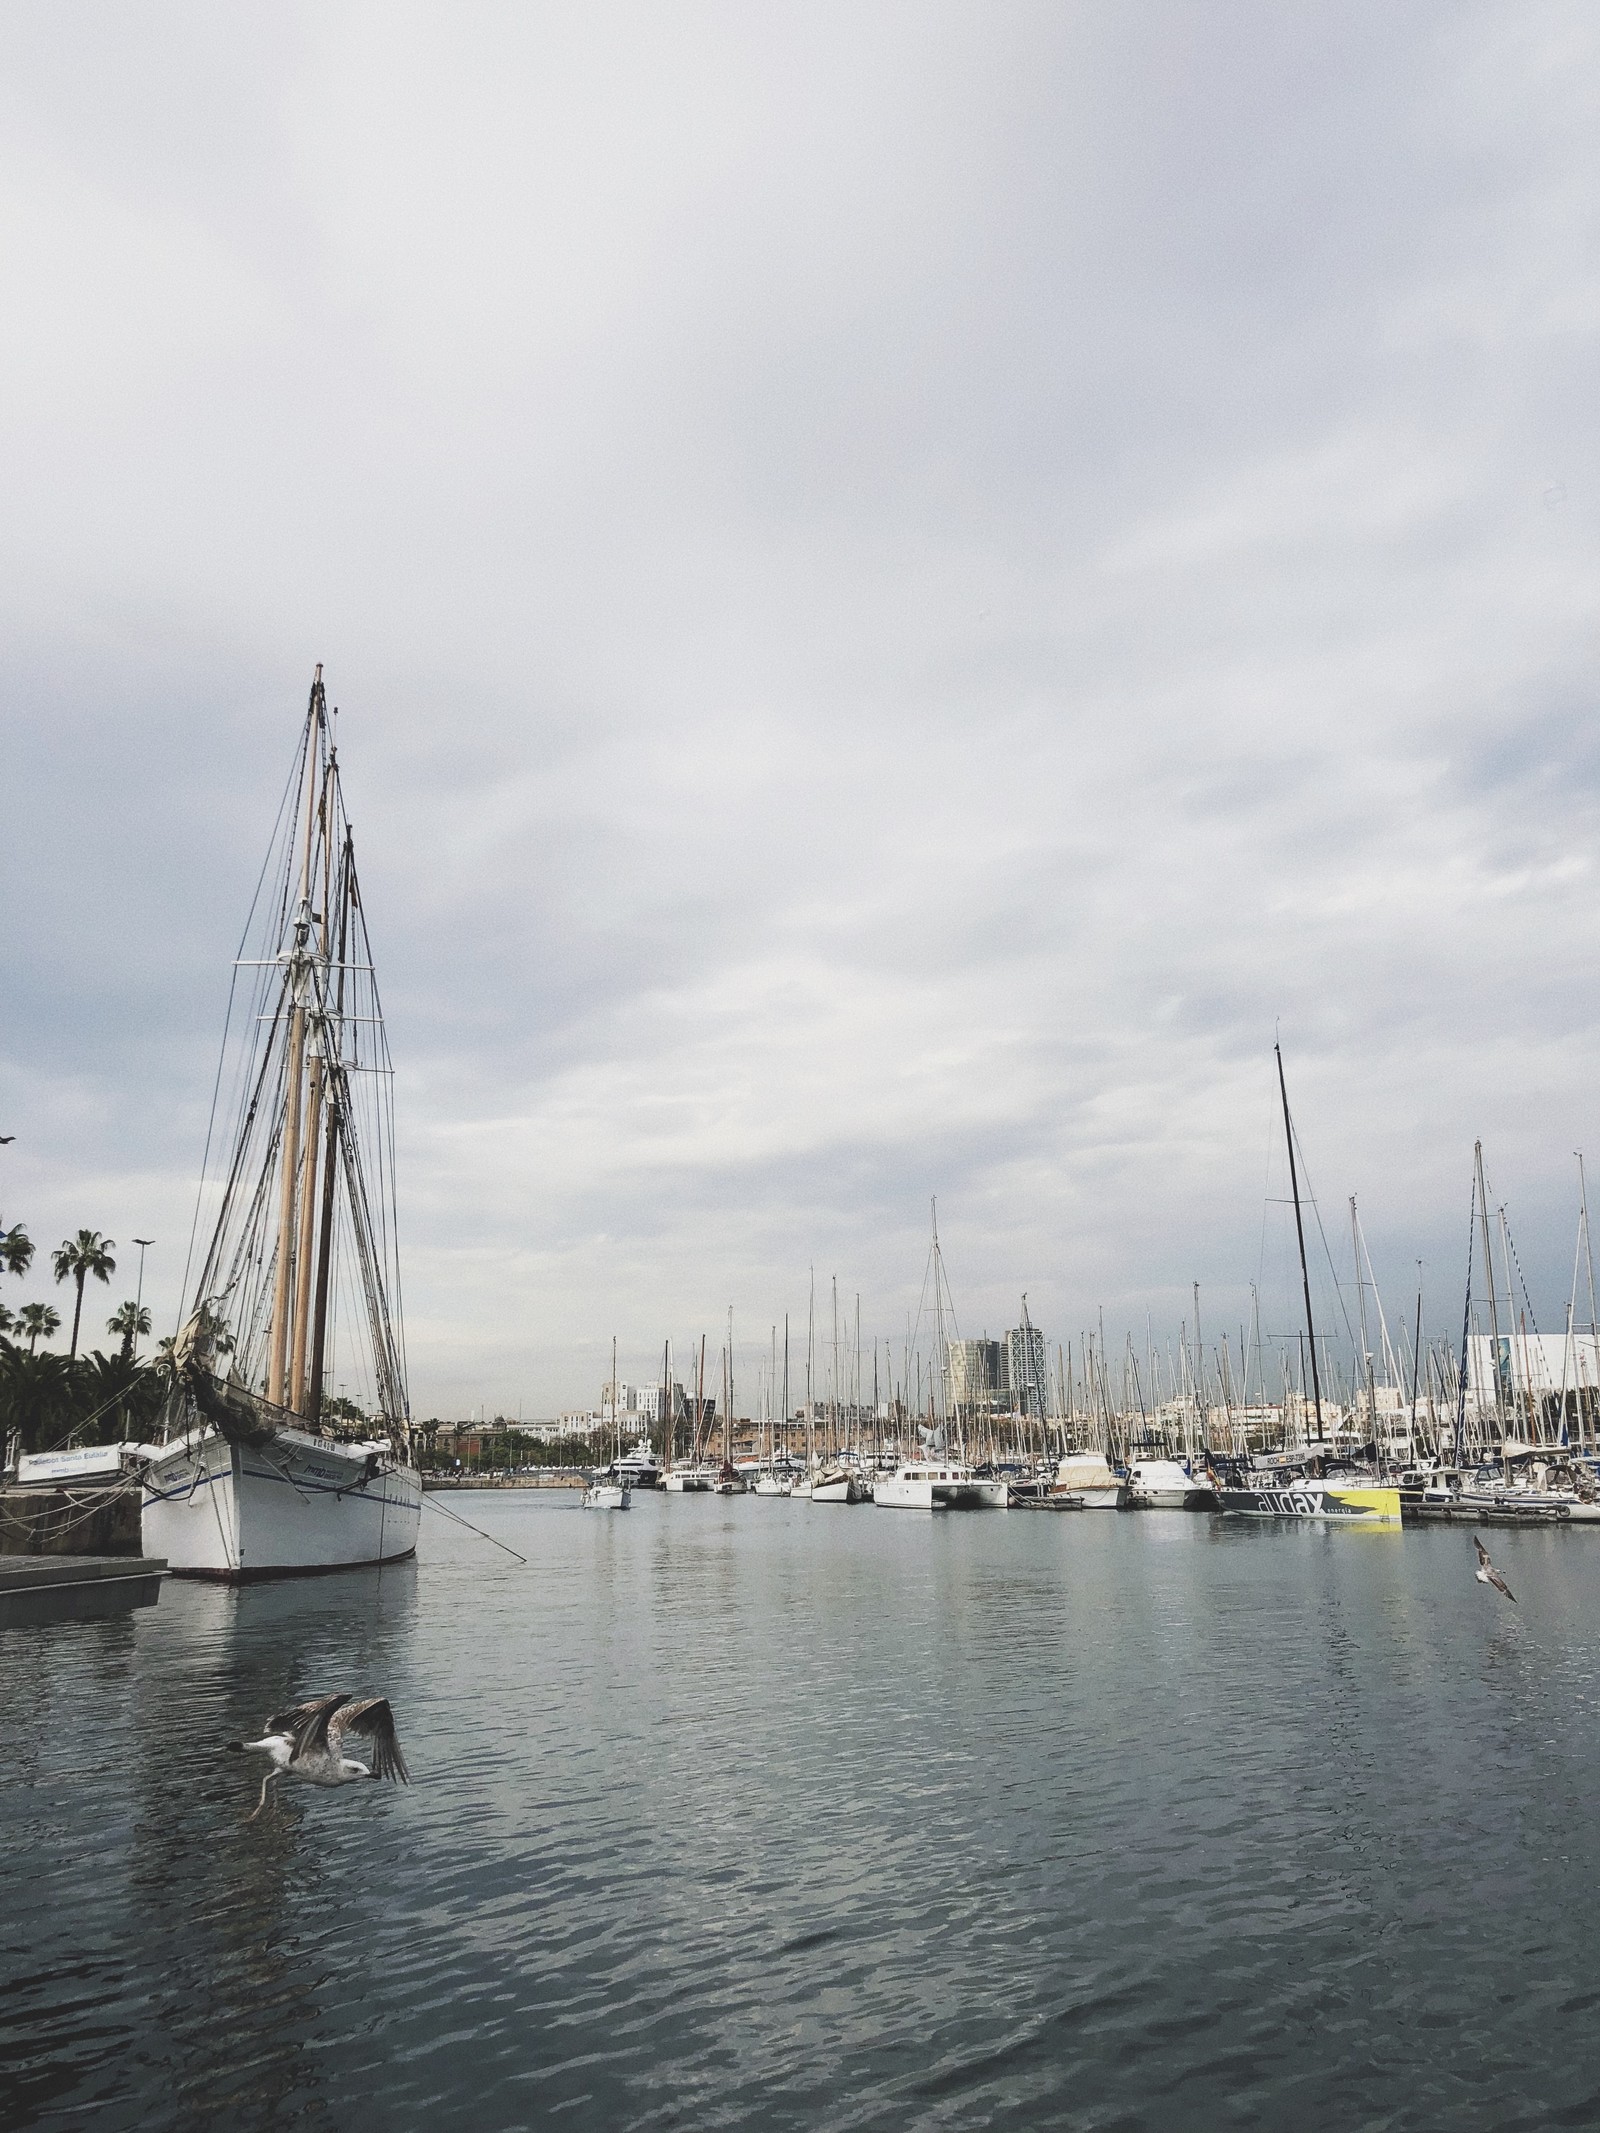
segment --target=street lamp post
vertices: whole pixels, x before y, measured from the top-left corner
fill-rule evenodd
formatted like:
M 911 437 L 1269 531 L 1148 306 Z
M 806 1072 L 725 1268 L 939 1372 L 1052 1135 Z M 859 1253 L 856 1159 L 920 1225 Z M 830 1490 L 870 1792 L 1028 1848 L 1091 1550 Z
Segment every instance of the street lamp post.
M 140 1257 L 138 1274 L 132 1351 L 133 1355 L 137 1356 L 139 1314 L 142 1303 L 142 1284 L 145 1249 L 156 1240 L 138 1238 L 131 1240 L 140 1248 Z

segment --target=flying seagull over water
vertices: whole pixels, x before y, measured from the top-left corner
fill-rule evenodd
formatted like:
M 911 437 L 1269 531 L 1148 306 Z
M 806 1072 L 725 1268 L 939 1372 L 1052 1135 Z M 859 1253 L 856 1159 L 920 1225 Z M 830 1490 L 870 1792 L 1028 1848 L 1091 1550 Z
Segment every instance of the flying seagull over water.
M 386 1697 L 354 1701 L 349 1694 L 335 1694 L 304 1703 L 269 1717 L 262 1739 L 228 1743 L 232 1752 L 266 1754 L 273 1765 L 264 1778 L 257 1807 L 246 1820 L 254 1820 L 267 1807 L 271 1784 L 281 1777 L 293 1777 L 325 1788 L 371 1779 L 409 1783 L 409 1773 L 398 1742 L 393 1712 Z M 373 1741 L 371 1766 L 342 1755 L 342 1745 L 347 1732 Z
M 1474 1543 L 1478 1559 L 1478 1566 L 1474 1574 L 1477 1581 L 1492 1586 L 1515 1604 L 1515 1597 L 1502 1574 L 1493 1564 L 1481 1540 L 1474 1535 Z

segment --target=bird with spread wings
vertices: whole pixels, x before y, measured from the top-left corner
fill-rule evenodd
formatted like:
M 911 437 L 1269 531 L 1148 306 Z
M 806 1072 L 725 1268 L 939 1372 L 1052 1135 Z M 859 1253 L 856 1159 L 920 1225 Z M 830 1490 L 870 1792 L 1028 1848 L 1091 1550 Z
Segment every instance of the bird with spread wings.
M 1484 1545 L 1478 1537 L 1474 1535 L 1474 1543 L 1479 1563 L 1474 1573 L 1476 1581 L 1493 1587 L 1515 1604 L 1515 1597 L 1501 1572 L 1494 1566 Z
M 273 1764 L 264 1777 L 259 1802 L 247 1820 L 254 1820 L 267 1806 L 274 1781 L 287 1776 L 322 1787 L 337 1787 L 367 1779 L 409 1783 L 409 1772 L 398 1741 L 393 1711 L 387 1698 L 354 1699 L 346 1692 L 311 1700 L 270 1716 L 261 1739 L 228 1743 L 231 1752 L 267 1754 Z M 350 1734 L 372 1742 L 371 1765 L 343 1755 L 343 1741 Z

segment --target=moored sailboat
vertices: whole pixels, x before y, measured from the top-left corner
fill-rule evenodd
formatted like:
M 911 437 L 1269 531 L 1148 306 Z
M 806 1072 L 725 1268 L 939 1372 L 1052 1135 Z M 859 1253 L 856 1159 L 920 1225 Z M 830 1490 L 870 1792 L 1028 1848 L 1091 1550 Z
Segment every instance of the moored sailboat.
M 162 1446 L 143 1471 L 142 1542 L 146 1555 L 165 1557 L 174 1573 L 235 1582 L 396 1561 L 414 1552 L 421 1507 L 420 1479 L 412 1460 L 394 1216 L 392 1073 L 328 708 L 319 666 L 271 861 L 256 900 L 258 954 L 237 963 L 230 1025 L 236 1026 L 238 1110 L 207 1250 L 174 1351 Z M 248 972 L 245 1016 L 236 1017 L 241 974 Z M 330 1361 L 336 1357 L 341 1391 L 329 1390 Z

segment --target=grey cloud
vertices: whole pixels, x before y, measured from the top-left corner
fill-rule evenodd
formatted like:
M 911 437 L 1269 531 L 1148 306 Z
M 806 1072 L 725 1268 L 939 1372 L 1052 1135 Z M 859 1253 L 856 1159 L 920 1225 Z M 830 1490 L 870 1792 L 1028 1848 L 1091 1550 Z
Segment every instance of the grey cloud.
M 17 23 L 0 92 L 11 325 L 1 350 L 8 888 L 0 1094 L 19 1139 L 0 1185 L 36 1231 L 185 1232 L 227 973 L 314 659 L 328 662 L 399 1062 L 414 1375 L 426 1405 L 583 1399 L 613 1327 L 642 1367 L 662 1335 L 802 1306 L 806 1265 L 840 1269 L 884 1333 L 914 1305 L 937 1191 L 969 1322 L 1000 1325 L 1023 1287 L 1051 1337 L 1093 1316 L 1172 1324 L 1197 1276 L 1233 1320 L 1258 1267 L 1275 1027 L 1328 1209 L 1358 1190 L 1383 1281 L 1456 1283 L 1470 1141 L 1482 1132 L 1551 1322 L 1570 1272 L 1571 1161 L 1591 1108 L 1594 815 L 1596 29 L 1578 6 L 1280 9 L 302 9 L 237 24 L 193 8 Z M 164 1247 L 151 1287 L 173 1309 L 178 1265 Z

